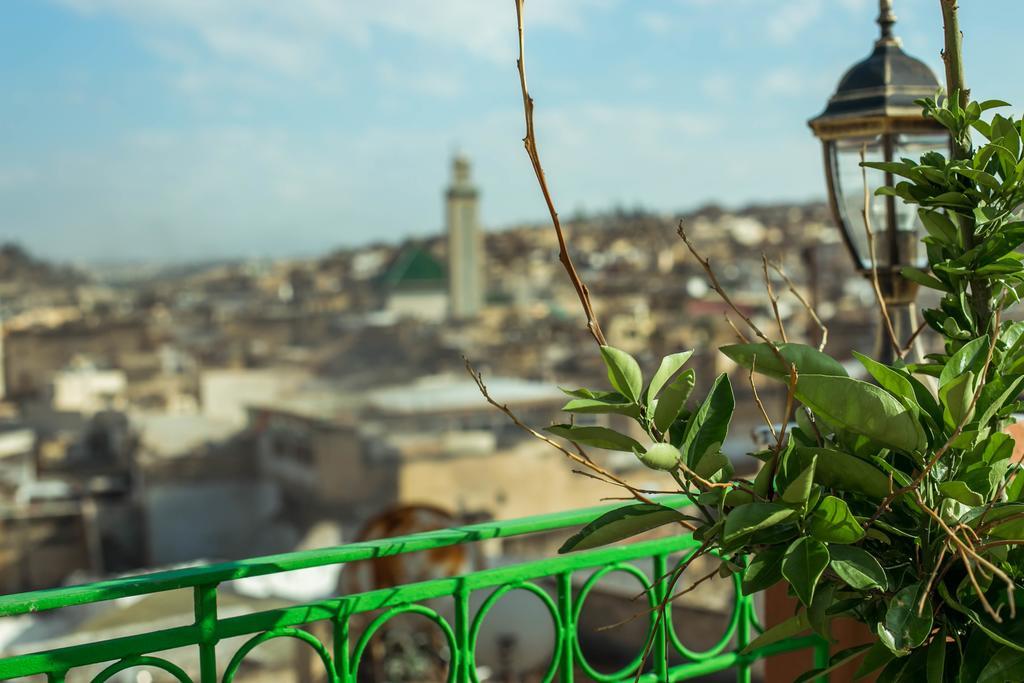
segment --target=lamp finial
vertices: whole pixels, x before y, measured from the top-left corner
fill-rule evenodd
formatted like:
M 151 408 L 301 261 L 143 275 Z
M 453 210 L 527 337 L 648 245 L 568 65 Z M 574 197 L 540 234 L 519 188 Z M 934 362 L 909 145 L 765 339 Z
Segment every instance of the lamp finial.
M 881 33 L 879 41 L 880 44 L 889 43 L 898 43 L 899 39 L 894 36 L 893 31 L 893 27 L 897 20 L 893 10 L 893 0 L 880 0 L 880 10 L 877 22 L 881 29 Z

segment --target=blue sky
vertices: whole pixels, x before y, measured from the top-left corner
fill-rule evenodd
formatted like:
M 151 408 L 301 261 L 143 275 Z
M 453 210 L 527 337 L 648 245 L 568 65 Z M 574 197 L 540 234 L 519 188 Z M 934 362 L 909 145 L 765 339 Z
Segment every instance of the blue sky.
M 441 194 L 454 148 L 469 154 L 482 195 L 482 218 L 490 228 L 545 216 L 521 143 L 523 127 L 515 68 L 515 21 L 513 0 L 4 0 L 0 39 L 0 240 L 14 240 L 47 257 L 70 261 L 191 259 L 316 254 L 334 247 L 436 232 L 442 223 Z M 804 122 L 820 111 L 845 67 L 866 55 L 877 32 L 874 0 L 528 0 L 526 48 L 542 155 L 561 212 L 639 205 L 661 210 L 687 209 L 712 200 L 735 206 L 754 201 L 801 200 L 823 197 L 819 149 Z M 1020 0 L 962 2 L 968 80 L 978 98 L 998 97 L 1024 106 L 1018 42 L 1024 7 Z M 897 0 L 898 30 L 908 51 L 940 70 L 941 29 L 937 0 Z

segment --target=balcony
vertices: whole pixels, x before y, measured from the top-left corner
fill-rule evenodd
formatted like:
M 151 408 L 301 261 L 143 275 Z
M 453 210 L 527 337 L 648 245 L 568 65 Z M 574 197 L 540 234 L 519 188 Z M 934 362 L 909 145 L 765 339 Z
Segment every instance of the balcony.
M 185 623 L 39 651 L 17 652 L 0 660 L 0 679 L 55 683 L 149 681 L 208 683 L 250 680 L 240 672 L 252 651 L 267 641 L 285 638 L 306 646 L 314 666 L 307 680 L 352 683 L 369 679 L 366 661 L 372 640 L 395 618 L 406 614 L 434 625 L 447 681 L 462 683 L 483 680 L 476 661 L 477 640 L 492 608 L 511 591 L 526 591 L 537 598 L 549 614 L 554 641 L 547 669 L 532 681 L 683 681 L 716 674 L 715 680 L 752 681 L 757 660 L 783 652 L 812 648 L 817 661 L 827 660 L 827 647 L 815 637 L 794 638 L 750 653 L 741 652 L 760 630 L 753 599 L 740 594 L 735 580 L 730 610 L 721 620 L 727 625 L 717 643 L 699 652 L 684 646 L 686 627 L 670 605 L 663 620 L 646 611 L 636 633 L 656 631 L 652 650 L 639 678 L 644 637 L 637 638 L 635 658 L 615 672 L 599 670 L 589 660 L 580 623 L 584 604 L 597 585 L 611 575 L 633 583 L 629 594 L 647 590 L 647 598 L 632 603 L 640 612 L 666 598 L 668 571 L 699 544 L 689 536 L 674 535 L 483 569 L 479 571 L 230 616 L 223 614 L 224 592 L 217 590 L 228 582 L 303 569 L 345 564 L 500 539 L 568 530 L 591 521 L 609 506 L 496 522 L 490 522 L 394 538 L 142 575 L 0 597 L 0 626 L 17 616 L 184 591 L 191 593 L 192 608 Z M 188 653 L 191 664 L 175 663 L 170 653 Z M 160 618 L 146 626 L 164 625 Z

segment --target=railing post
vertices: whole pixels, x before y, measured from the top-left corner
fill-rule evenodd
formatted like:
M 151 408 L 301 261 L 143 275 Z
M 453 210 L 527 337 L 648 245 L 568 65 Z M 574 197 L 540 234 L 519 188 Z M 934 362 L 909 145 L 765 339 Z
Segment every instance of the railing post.
M 216 653 L 217 635 L 217 584 L 202 584 L 194 588 L 194 605 L 195 625 L 198 631 L 198 636 L 200 660 L 200 683 L 217 683 Z
M 737 586 L 735 607 L 739 612 L 737 636 L 737 650 L 743 650 L 751 641 L 753 620 L 755 605 L 752 597 L 742 595 Z M 748 659 L 743 659 L 737 668 L 737 683 L 751 683 L 752 677 L 751 664 Z
M 561 660 L 559 666 L 559 682 L 564 683 L 572 683 L 574 676 L 574 658 L 577 633 L 574 617 L 572 589 L 572 570 L 558 574 L 557 578 L 558 608 L 561 621 L 561 633 L 556 635 L 562 641 L 561 654 Z
M 830 660 L 830 647 L 828 642 L 821 638 L 821 642 L 814 646 L 813 652 L 814 668 L 827 668 Z M 828 683 L 830 676 L 827 674 L 815 678 L 816 683 Z
M 455 673 L 453 680 L 457 683 L 471 683 L 470 669 L 473 665 L 473 654 L 470 650 L 470 630 L 471 624 L 469 610 L 469 592 L 461 581 L 455 593 L 455 632 L 456 650 L 453 654 L 451 666 L 455 668 Z
M 343 603 L 339 615 L 333 619 L 333 643 L 335 670 L 341 683 L 349 683 L 355 680 L 354 673 L 350 671 L 351 666 L 350 659 L 350 621 L 351 615 L 349 611 L 348 603 Z
M 663 611 L 656 611 L 653 617 L 655 627 L 651 636 L 654 640 L 651 650 L 654 668 L 658 681 L 668 681 L 668 663 L 667 659 L 668 633 L 671 605 L 665 603 Z M 668 596 L 671 588 L 668 584 L 668 557 L 664 555 L 658 555 L 654 558 L 652 579 L 654 582 L 652 590 L 656 606 L 662 605 Z

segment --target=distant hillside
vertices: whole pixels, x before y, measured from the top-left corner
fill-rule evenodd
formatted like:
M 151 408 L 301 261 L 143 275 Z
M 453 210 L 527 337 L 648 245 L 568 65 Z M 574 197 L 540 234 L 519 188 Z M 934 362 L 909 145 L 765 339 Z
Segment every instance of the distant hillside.
M 52 264 L 35 258 L 19 245 L 12 243 L 5 243 L 0 246 L 0 284 L 9 286 L 53 288 L 73 287 L 88 282 L 88 278 L 84 274 L 69 266 Z

